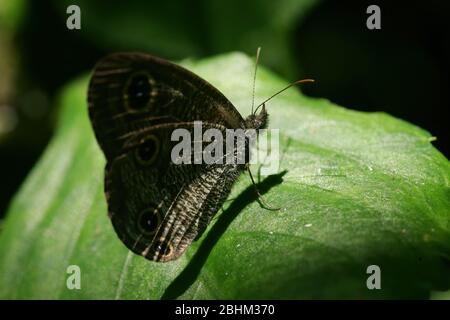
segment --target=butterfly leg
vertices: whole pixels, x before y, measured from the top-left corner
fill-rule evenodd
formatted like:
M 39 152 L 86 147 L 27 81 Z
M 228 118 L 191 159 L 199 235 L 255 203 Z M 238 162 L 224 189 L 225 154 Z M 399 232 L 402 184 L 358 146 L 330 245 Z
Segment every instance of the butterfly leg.
M 258 201 L 262 207 L 268 210 L 275 211 L 277 211 L 281 209 L 281 208 L 278 207 L 278 208 L 273 207 L 266 202 L 263 197 L 259 191 L 255 182 L 251 171 L 249 166 L 247 164 L 247 171 L 248 171 L 253 185 L 255 189 L 255 191 L 258 197 Z

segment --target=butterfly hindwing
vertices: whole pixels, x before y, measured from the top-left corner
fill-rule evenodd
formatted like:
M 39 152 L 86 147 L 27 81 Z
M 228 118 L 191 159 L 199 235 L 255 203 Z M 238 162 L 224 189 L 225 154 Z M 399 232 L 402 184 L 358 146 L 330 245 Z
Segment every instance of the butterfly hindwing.
M 134 139 L 139 142 L 128 141 L 125 153 L 108 163 L 105 175 L 105 189 L 107 196 L 109 214 L 117 234 L 130 250 L 149 259 L 159 261 L 168 261 L 179 257 L 193 240 L 201 235 L 211 219 L 218 210 L 228 194 L 232 184 L 241 171 L 241 167 L 237 165 L 174 164 L 170 158 L 170 153 L 174 143 L 170 138 L 173 127 L 163 125 L 146 130 Z M 192 131 L 192 125 L 185 125 L 185 130 Z M 142 154 L 147 156 L 142 160 Z

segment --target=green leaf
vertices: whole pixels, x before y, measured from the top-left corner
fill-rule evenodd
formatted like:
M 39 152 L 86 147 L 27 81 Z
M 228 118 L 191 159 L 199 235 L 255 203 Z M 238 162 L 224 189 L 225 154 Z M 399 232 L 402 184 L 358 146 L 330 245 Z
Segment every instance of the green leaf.
M 103 185 L 104 158 L 94 138 L 87 115 L 86 98 L 87 76 L 67 86 L 62 96 L 58 130 L 44 154 L 13 201 L 0 235 L 0 298 L 92 299 L 231 298 L 427 298 L 433 290 L 448 290 L 450 283 L 449 261 L 450 245 L 450 164 L 431 144 L 432 137 L 424 130 L 383 113 L 364 113 L 344 109 L 326 100 L 307 98 L 293 88 L 267 103 L 271 127 L 280 129 L 280 174 L 262 178 L 259 188 L 268 203 L 282 210 L 268 211 L 259 206 L 248 175 L 241 175 L 224 207 L 199 241 L 195 242 L 179 260 L 167 263 L 153 263 L 129 252 L 117 237 L 107 216 Z M 242 54 L 234 53 L 199 61 L 186 61 L 184 65 L 209 81 L 223 92 L 244 115 L 250 114 L 253 61 Z M 271 95 L 287 83 L 261 67 L 257 82 L 257 102 Z M 81 270 L 81 290 L 69 290 L 66 286 L 68 265 L 78 265 Z M 381 272 L 381 290 L 367 290 L 368 265 L 379 265 Z

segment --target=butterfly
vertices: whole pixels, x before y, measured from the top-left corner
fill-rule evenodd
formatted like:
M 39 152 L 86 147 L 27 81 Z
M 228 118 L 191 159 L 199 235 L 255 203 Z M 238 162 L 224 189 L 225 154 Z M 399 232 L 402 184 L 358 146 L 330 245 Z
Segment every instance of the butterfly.
M 204 128 L 214 128 L 223 132 L 227 129 L 262 129 L 267 127 L 268 117 L 264 102 L 259 113 L 253 112 L 244 119 L 230 101 L 218 90 L 206 81 L 181 66 L 151 55 L 142 53 L 114 53 L 100 60 L 96 65 L 89 84 L 88 97 L 89 115 L 96 138 L 107 160 L 105 171 L 105 191 L 108 207 L 108 213 L 115 231 L 120 239 L 131 251 L 153 261 L 166 262 L 179 258 L 191 243 L 200 237 L 229 194 L 234 183 L 243 171 L 248 170 L 248 164 L 174 164 L 170 156 L 175 142 L 170 139 L 173 130 L 182 128 L 192 132 L 195 121 L 201 120 Z M 235 155 L 240 150 L 232 150 Z M 247 143 L 244 148 L 250 148 Z

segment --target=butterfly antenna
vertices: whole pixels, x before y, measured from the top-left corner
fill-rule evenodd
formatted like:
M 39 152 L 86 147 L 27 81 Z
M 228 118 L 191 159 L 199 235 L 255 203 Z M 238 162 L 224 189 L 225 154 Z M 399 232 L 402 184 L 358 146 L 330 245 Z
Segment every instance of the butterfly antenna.
M 315 80 L 313 79 L 301 79 L 303 80 L 298 80 L 292 83 L 291 83 L 285 87 L 268 98 L 258 105 L 255 111 L 254 112 L 256 113 L 260 107 L 270 100 L 274 98 L 276 96 L 293 86 L 296 85 L 303 83 L 315 82 Z M 252 109 L 253 111 L 253 108 Z
M 255 189 L 256 193 L 258 197 L 258 201 L 260 202 L 261 206 L 265 208 L 266 209 L 273 211 L 277 211 L 281 209 L 282 208 L 275 208 L 271 206 L 265 201 L 263 197 L 259 191 L 255 182 L 251 171 L 249 167 L 247 167 L 252 183 Z
M 250 114 L 253 114 L 254 105 L 255 97 L 256 79 L 258 63 L 259 63 L 259 59 L 261 48 L 262 47 L 258 47 L 257 50 L 256 55 L 254 72 L 253 79 L 252 97 L 252 113 Z

